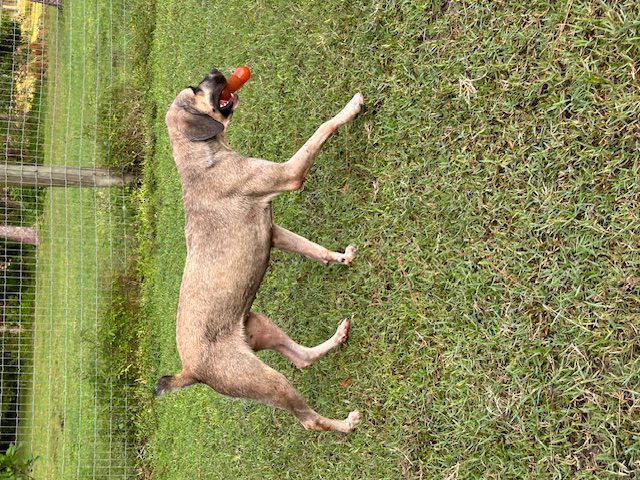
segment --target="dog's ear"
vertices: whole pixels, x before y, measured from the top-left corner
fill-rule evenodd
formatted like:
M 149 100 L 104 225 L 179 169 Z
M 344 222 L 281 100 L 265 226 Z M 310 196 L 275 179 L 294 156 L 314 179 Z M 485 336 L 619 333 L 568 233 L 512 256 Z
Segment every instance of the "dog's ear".
M 209 116 L 209 115 L 198 112 L 188 111 L 191 109 L 183 109 L 181 113 L 181 117 L 178 128 L 190 141 L 206 141 L 222 133 L 224 129 L 224 125 Z

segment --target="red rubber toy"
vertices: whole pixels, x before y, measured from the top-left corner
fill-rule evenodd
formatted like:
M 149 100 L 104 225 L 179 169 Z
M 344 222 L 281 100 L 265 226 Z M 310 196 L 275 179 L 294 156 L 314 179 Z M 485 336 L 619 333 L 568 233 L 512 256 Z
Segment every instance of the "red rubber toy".
M 231 94 L 235 92 L 241 88 L 249 79 L 251 75 L 250 69 L 246 66 L 241 66 L 234 70 L 234 71 L 228 79 L 227 84 L 225 88 L 222 92 L 220 96 L 220 100 L 223 101 L 229 100 L 231 98 Z

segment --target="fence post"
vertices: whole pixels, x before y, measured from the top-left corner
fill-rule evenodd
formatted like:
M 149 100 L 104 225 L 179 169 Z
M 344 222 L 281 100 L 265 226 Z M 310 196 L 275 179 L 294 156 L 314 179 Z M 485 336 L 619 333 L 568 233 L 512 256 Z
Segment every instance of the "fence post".
M 99 187 L 122 186 L 130 183 L 136 178 L 130 174 L 122 174 L 107 168 L 79 168 L 59 166 L 6 164 L 0 166 L 0 184 L 11 186 L 56 187 Z

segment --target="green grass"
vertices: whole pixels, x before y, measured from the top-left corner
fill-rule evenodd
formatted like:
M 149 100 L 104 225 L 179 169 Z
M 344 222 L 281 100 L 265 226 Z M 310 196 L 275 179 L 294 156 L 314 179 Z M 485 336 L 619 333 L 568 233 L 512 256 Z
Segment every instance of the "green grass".
M 640 473 L 639 290 L 639 208 L 640 8 L 633 2 L 472 2 L 468 1 L 412 2 L 228 2 L 205 5 L 200 1 L 106 2 L 66 2 L 61 17 L 50 23 L 50 74 L 45 141 L 48 162 L 73 166 L 101 164 L 136 170 L 145 157 L 142 188 L 132 191 L 54 190 L 46 198 L 40 223 L 33 386 L 24 438 L 30 438 L 29 453 L 38 455 L 33 478 L 77 478 L 138 473 L 144 478 L 629 478 Z M 357 407 L 365 418 L 352 436 L 306 432 L 291 415 L 256 404 L 228 400 L 201 385 L 153 400 L 150 391 L 157 378 L 181 368 L 175 345 L 175 312 L 185 253 L 181 191 L 166 134 L 163 114 L 178 90 L 198 82 L 213 65 L 227 72 L 246 62 L 253 72 L 231 126 L 230 142 L 239 152 L 283 162 L 357 91 L 363 91 L 369 109 L 327 143 L 302 192 L 280 196 L 274 203 L 275 222 L 335 250 L 354 242 L 360 253 L 352 269 L 324 266 L 276 250 L 255 305 L 301 343 L 314 344 L 330 336 L 341 319 L 352 318 L 350 342 L 301 373 L 269 351 L 260 356 L 287 376 L 317 411 L 338 418 Z M 129 205 L 137 206 L 137 250 L 132 249 Z
M 105 474 L 121 477 L 134 475 L 138 447 L 131 427 L 135 410 L 131 384 L 137 375 L 130 362 L 135 353 L 127 349 L 135 343 L 134 316 L 137 301 L 130 298 L 137 287 L 128 287 L 130 263 L 135 256 L 132 247 L 130 193 L 123 189 L 108 190 L 69 188 L 49 190 L 44 201 L 39 226 L 38 269 L 36 289 L 37 301 L 34 340 L 34 370 L 20 439 L 36 459 L 32 478 L 104 478 Z M 142 13 L 140 4 L 120 2 L 66 2 L 63 13 L 51 8 L 47 22 L 50 71 L 45 104 L 46 118 L 43 123 L 45 163 L 86 167 L 110 165 L 125 168 L 130 160 L 120 155 L 121 164 L 112 159 L 111 151 L 118 145 L 103 132 L 118 119 L 118 103 L 131 100 L 116 98 L 113 88 L 127 81 L 133 92 L 141 67 L 128 65 L 140 51 L 136 49 L 136 31 L 129 16 Z
M 285 161 L 323 121 L 334 113 L 359 89 L 364 94 L 369 110 L 329 142 L 302 192 L 280 197 L 275 203 L 275 221 L 332 249 L 354 242 L 360 255 L 352 268 L 327 267 L 276 251 L 255 305 L 299 341 L 310 345 L 328 337 L 342 318 L 353 318 L 350 343 L 306 371 L 297 372 L 280 357 L 266 353 L 263 358 L 288 376 L 313 407 L 325 415 L 341 417 L 356 407 L 365 415 L 360 429 L 351 436 L 306 432 L 290 415 L 255 404 L 231 401 L 200 385 L 146 404 L 140 420 L 144 470 L 160 478 L 627 478 L 640 470 L 638 317 L 639 163 L 637 145 L 640 103 L 640 13 L 636 2 L 413 2 L 268 2 L 215 3 L 159 1 L 151 59 L 152 94 L 156 107 L 154 156 L 146 165 L 142 197 L 143 256 L 142 395 L 149 395 L 156 378 L 181 368 L 175 346 L 175 311 L 185 251 L 180 189 L 162 118 L 176 91 L 199 81 L 213 65 L 228 72 L 246 62 L 254 76 L 241 92 L 242 104 L 231 125 L 230 140 L 236 150 L 275 161 Z

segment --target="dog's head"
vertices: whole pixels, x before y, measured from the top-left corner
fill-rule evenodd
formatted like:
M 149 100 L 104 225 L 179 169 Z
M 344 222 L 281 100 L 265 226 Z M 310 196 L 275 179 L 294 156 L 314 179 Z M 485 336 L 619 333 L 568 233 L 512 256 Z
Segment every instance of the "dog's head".
M 189 87 L 180 92 L 172 104 L 172 109 L 176 114 L 167 117 L 167 123 L 170 129 L 175 128 L 190 141 L 207 141 L 225 132 L 230 122 L 233 113 L 239 104 L 239 100 L 236 94 L 232 94 L 230 99 L 226 101 L 220 99 L 220 95 L 227 83 L 225 76 L 217 69 L 213 69 L 198 85 Z

